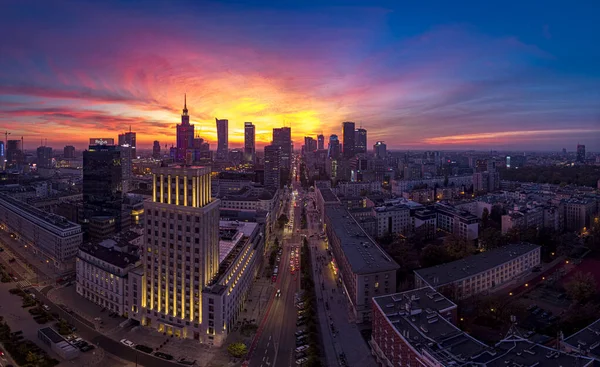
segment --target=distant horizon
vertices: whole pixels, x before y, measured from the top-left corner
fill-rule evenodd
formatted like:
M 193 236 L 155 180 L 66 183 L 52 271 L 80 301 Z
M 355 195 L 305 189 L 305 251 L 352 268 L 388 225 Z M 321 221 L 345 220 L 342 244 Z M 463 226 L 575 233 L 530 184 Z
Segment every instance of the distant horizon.
M 7 1 L 0 16 L 0 32 L 10 35 L 0 45 L 0 129 L 31 141 L 48 138 L 50 146 L 67 141 L 81 147 L 89 136 L 113 136 L 132 127 L 138 133 L 141 147 L 157 140 L 168 144 L 175 143 L 175 132 L 187 93 L 187 108 L 200 136 L 216 144 L 215 118 L 229 119 L 229 143 L 242 144 L 244 121 L 254 122 L 258 147 L 269 143 L 273 127 L 290 126 L 297 145 L 305 135 L 340 134 L 342 121 L 353 121 L 369 130 L 369 141 L 386 140 L 391 149 L 477 149 L 551 151 L 574 147 L 584 140 L 588 150 L 600 151 L 600 49 L 588 46 L 600 43 L 600 23 L 593 3 L 574 6 L 525 4 L 510 0 L 493 9 L 488 3 L 468 0 L 460 5 L 434 0 L 434 4 L 403 4 L 393 1 L 354 1 L 348 6 L 335 1 L 305 2 L 200 2 L 185 0 L 173 2 L 151 1 L 143 3 L 109 0 L 102 2 L 35 2 L 35 12 L 28 1 Z

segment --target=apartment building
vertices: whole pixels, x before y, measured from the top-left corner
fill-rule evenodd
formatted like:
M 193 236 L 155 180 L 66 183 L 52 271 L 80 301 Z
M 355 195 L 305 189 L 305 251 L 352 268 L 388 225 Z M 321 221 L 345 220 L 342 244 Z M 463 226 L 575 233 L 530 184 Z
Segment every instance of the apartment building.
M 488 345 L 472 337 L 455 326 L 458 306 L 429 286 L 401 293 L 376 297 L 372 301 L 373 313 L 372 334 L 370 342 L 371 350 L 379 366 L 465 367 L 478 366 L 484 367 L 507 366 L 539 366 L 550 367 L 573 366 L 591 367 L 595 363 L 591 358 L 554 349 L 533 342 L 520 336 L 515 328 L 511 328 L 505 337 L 494 345 Z
M 325 230 L 329 240 L 329 246 L 333 256 L 331 260 L 338 281 L 343 287 L 352 309 L 355 318 L 358 323 L 370 320 L 372 310 L 370 303 L 371 297 L 388 294 L 394 292 L 396 288 L 396 273 L 399 268 L 398 264 L 385 252 L 377 244 L 361 227 L 347 210 L 338 205 L 325 207 Z
M 392 192 L 396 195 L 401 196 L 403 192 L 412 190 L 416 186 L 421 186 L 425 185 L 430 188 L 434 188 L 436 185 L 440 186 L 445 186 L 446 177 L 433 177 L 435 178 L 421 179 L 392 180 Z M 469 188 L 473 186 L 473 174 L 468 175 L 452 176 L 447 177 L 448 182 L 448 186 L 452 186 Z
M 265 211 L 274 212 L 278 210 L 279 202 L 278 193 L 278 189 L 265 189 L 261 187 L 245 187 L 237 192 L 231 192 L 220 197 L 221 203 L 221 208 L 230 209 L 264 210 Z
M 404 235 L 408 234 L 410 232 L 412 225 L 410 215 L 410 208 L 405 205 L 390 205 L 386 206 L 374 207 L 375 214 L 377 221 L 377 236 L 382 237 L 386 235 L 400 233 Z
M 437 228 L 451 234 L 453 234 L 463 239 L 472 241 L 478 239 L 479 224 L 480 220 L 474 215 L 466 211 L 461 210 L 446 204 L 438 203 L 434 206 L 437 212 Z
M 452 295 L 453 299 L 463 299 L 486 291 L 491 292 L 496 288 L 529 272 L 535 267 L 540 265 L 541 259 L 540 246 L 527 243 L 512 244 L 467 257 L 463 259 L 433 267 L 415 270 L 415 283 L 417 287 L 429 286 Z
M 325 209 L 330 206 L 340 206 L 341 202 L 331 189 L 326 187 L 320 187 L 316 186 L 315 189 L 315 197 L 316 205 L 317 209 L 321 216 L 321 220 L 324 220 L 325 213 Z
M 119 247 L 113 240 L 105 240 L 97 244 L 88 244 L 80 246 L 76 262 L 76 290 L 78 294 L 96 304 L 125 317 L 129 317 L 129 310 L 126 306 L 126 288 L 128 284 L 128 272 L 140 265 L 140 260 L 137 254 L 127 252 L 127 248 Z
M 81 226 L 69 221 L 65 218 L 39 209 L 24 202 L 18 200 L 4 193 L 0 193 L 0 228 L 15 235 L 16 239 L 43 261 L 53 264 L 61 272 L 73 270 L 78 249 L 82 242 L 82 233 Z
M 501 221 L 502 226 L 501 226 L 503 234 L 508 232 L 514 228 L 522 229 L 531 227 L 540 229 L 544 227 L 544 209 L 541 207 L 534 207 L 532 208 L 524 208 L 510 211 L 508 214 L 502 216 Z
M 565 229 L 569 231 L 582 231 L 584 227 L 589 227 L 592 219 L 593 215 L 597 214 L 597 204 L 595 200 L 586 198 L 582 199 L 572 198 L 573 199 L 564 200 L 563 202 L 565 210 Z

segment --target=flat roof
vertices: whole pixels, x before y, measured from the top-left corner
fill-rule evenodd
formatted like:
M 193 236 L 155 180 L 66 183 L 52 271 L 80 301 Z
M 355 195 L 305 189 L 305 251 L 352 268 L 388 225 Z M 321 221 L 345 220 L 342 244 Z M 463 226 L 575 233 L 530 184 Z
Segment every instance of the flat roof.
M 600 359 L 600 318 L 598 320 L 565 339 L 564 341 L 571 346 L 579 350 L 588 350 L 590 354 L 594 356 L 598 359 Z
M 540 246 L 528 243 L 520 243 L 516 244 L 510 244 L 505 246 L 467 257 L 463 259 L 427 268 L 415 270 L 415 273 L 430 285 L 436 287 L 457 281 L 477 274 L 505 263 L 517 257 L 525 254 L 539 248 Z
M 152 173 L 159 175 L 161 174 L 166 175 L 171 174 L 171 175 L 194 176 L 199 176 L 212 173 L 210 167 L 198 166 L 188 166 L 178 165 L 180 166 L 161 167 L 157 167 L 152 169 Z
M 87 245 L 81 245 L 79 249 L 84 252 L 100 260 L 120 268 L 125 268 L 130 265 L 134 265 L 139 259 L 139 256 L 116 250 L 98 245 L 85 244 Z
M 52 328 L 50 327 L 45 327 L 38 330 L 47 337 L 55 344 L 65 341 L 65 339 L 57 332 Z
M 338 198 L 333 192 L 330 188 L 325 188 L 327 187 L 323 188 L 319 188 L 319 191 L 322 197 L 325 202 L 338 202 L 339 200 Z
M 0 201 L 3 201 L 12 206 L 15 206 L 17 210 L 23 211 L 30 215 L 35 217 L 40 220 L 41 220 L 48 224 L 56 227 L 62 230 L 81 229 L 80 225 L 69 221 L 64 217 L 54 214 L 48 212 L 37 208 L 22 201 L 16 199 L 4 193 L 0 193 Z
M 510 333 L 504 339 L 492 346 L 487 345 L 464 332 L 447 319 L 447 312 L 455 309 L 456 305 L 431 287 L 426 287 L 418 289 L 374 298 L 372 299 L 382 311 L 389 324 L 397 330 L 404 340 L 420 353 L 427 352 L 444 366 L 454 366 L 473 367 L 477 366 L 494 367 L 519 366 L 545 366 L 553 367 L 568 366 L 592 366 L 593 360 L 589 358 L 563 353 L 525 339 L 516 334 Z
M 329 219 L 331 223 L 331 228 L 340 242 L 342 250 L 349 262 L 353 272 L 357 274 L 365 274 L 399 269 L 399 265 L 388 255 L 377 244 L 362 228 L 347 210 L 338 206 L 334 206 L 325 208 L 325 214 Z

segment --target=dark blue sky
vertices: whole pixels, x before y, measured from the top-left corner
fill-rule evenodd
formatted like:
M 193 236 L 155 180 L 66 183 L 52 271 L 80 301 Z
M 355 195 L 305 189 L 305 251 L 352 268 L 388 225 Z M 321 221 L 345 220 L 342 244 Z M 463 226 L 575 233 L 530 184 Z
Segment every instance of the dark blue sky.
M 590 1 L 414 2 L 305 1 L 301 2 L 197 1 L 3 1 L 0 7 L 0 128 L 31 137 L 45 136 L 56 145 L 67 143 L 83 144 L 88 135 L 113 136 L 132 123 L 143 145 L 157 139 L 169 143 L 174 140 L 173 126 L 178 120 L 183 92 L 188 94 L 188 108 L 203 137 L 215 141 L 214 117 L 229 118 L 232 144 L 241 143 L 243 121 L 253 121 L 257 125 L 258 141 L 268 142 L 272 127 L 291 123 L 295 141 L 307 135 L 339 133 L 341 121 L 353 120 L 369 130 L 369 146 L 379 139 L 396 148 L 453 149 L 468 148 L 573 150 L 578 142 L 587 144 L 589 150 L 600 150 L 600 1 Z

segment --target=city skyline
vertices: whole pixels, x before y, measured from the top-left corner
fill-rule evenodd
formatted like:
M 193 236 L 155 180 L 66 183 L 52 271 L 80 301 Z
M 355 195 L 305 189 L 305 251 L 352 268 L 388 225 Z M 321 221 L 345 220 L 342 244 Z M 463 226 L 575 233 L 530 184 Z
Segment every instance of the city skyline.
M 196 3 L 184 2 L 167 5 L 158 2 L 142 7 L 129 3 L 51 5 L 38 3 L 34 13 L 27 2 L 9 2 L 0 18 L 3 30 L 15 35 L 0 45 L 0 120 L 0 128 L 16 140 L 22 136 L 29 151 L 43 138 L 55 149 L 71 144 L 82 149 L 90 136 L 115 137 L 130 125 L 137 133 L 138 149 L 150 149 L 154 140 L 169 146 L 176 144 L 175 125 L 179 123 L 185 92 L 191 121 L 197 134 L 217 148 L 215 117 L 229 120 L 229 147 L 243 147 L 245 121 L 254 123 L 257 150 L 271 143 L 272 128 L 291 126 L 295 150 L 299 150 L 305 136 L 342 135 L 342 121 L 352 121 L 369 131 L 367 148 L 382 139 L 390 149 L 562 150 L 574 151 L 577 143 L 585 144 L 589 151 L 600 151 L 600 98 L 598 64 L 600 53 L 587 47 L 597 42 L 600 27 L 593 23 L 593 7 L 572 9 L 549 5 L 542 9 L 510 3 L 492 11 L 477 3 L 455 9 L 438 3 L 440 11 L 433 14 L 418 5 L 398 7 L 391 2 L 337 6 L 332 2 L 321 5 Z M 496 21 L 491 17 L 511 17 L 511 25 Z

